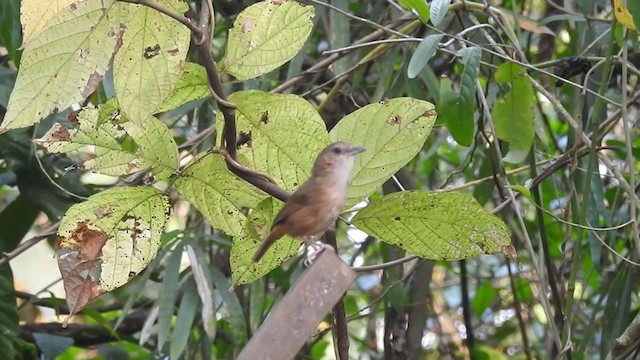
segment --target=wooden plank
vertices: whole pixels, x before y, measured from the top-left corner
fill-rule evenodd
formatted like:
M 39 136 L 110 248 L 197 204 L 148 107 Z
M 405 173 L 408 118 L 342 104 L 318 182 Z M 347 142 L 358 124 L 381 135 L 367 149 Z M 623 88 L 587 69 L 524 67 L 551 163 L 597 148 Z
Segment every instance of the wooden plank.
M 309 337 L 315 333 L 318 325 L 331 310 L 349 288 L 356 277 L 356 273 L 347 265 L 341 261 L 333 251 L 325 250 L 318 255 L 314 262 L 303 274 L 282 299 L 273 309 L 242 351 L 237 359 L 242 360 L 280 360 L 293 359 Z

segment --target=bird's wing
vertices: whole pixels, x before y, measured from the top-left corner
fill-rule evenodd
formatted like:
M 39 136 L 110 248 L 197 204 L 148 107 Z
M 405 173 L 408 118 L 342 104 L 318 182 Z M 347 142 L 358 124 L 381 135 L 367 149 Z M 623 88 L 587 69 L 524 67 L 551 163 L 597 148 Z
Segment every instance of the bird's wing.
M 310 195 L 308 192 L 300 191 L 296 191 L 287 201 L 283 207 L 275 218 L 272 224 L 271 229 L 273 229 L 276 225 L 286 221 L 287 218 L 298 211 L 305 206 L 309 204 L 310 199 Z

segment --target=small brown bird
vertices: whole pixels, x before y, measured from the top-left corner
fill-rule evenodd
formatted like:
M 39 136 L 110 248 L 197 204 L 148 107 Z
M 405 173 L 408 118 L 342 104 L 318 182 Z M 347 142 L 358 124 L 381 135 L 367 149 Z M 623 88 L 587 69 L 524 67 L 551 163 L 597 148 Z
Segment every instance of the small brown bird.
M 321 235 L 332 226 L 343 209 L 348 193 L 350 175 L 354 165 L 355 155 L 364 151 L 364 147 L 354 147 L 345 142 L 336 142 L 323 149 L 317 157 L 311 172 L 311 177 L 292 194 L 274 220 L 269 235 L 261 244 L 253 257 L 254 262 L 259 261 L 273 243 L 284 235 L 288 235 L 301 240 L 310 246 L 317 247 L 312 238 Z

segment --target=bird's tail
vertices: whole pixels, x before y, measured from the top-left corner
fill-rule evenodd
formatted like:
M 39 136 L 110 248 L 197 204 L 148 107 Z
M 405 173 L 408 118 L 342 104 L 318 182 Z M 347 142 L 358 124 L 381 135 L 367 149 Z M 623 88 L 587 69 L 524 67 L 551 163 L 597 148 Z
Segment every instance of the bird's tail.
M 260 245 L 256 252 L 252 258 L 253 262 L 258 262 L 264 255 L 267 251 L 275 242 L 277 240 L 284 236 L 284 232 L 281 226 L 275 226 L 271 231 L 267 237 Z

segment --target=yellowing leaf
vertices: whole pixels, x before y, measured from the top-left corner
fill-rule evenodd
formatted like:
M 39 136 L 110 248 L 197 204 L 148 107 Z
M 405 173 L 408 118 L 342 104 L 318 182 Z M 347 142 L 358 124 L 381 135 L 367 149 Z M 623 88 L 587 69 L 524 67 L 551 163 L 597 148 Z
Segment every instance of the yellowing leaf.
M 57 256 L 64 283 L 68 303 L 72 315 L 81 309 L 92 299 L 105 292 L 113 290 L 125 284 L 134 275 L 142 271 L 155 256 L 160 246 L 160 240 L 169 210 L 168 199 L 158 191 L 150 187 L 116 187 L 91 196 L 87 201 L 72 206 L 62 219 L 58 230 L 59 242 L 57 246 Z
M 46 23 L 62 9 L 72 4 L 75 0 L 22 0 L 20 8 L 20 20 L 23 30 L 23 47 L 39 32 L 45 28 Z
M 332 141 L 346 141 L 358 146 L 363 146 L 368 149 L 356 157 L 347 201 L 347 205 L 352 205 L 366 198 L 374 192 L 395 173 L 413 159 L 422 147 L 436 119 L 434 105 L 428 102 L 410 98 L 397 98 L 368 105 L 344 117 L 332 130 L 330 134 Z
M 59 12 L 47 23 L 47 27 L 37 34 L 27 45 L 22 56 L 21 67 L 8 106 L 7 114 L 0 128 L 0 133 L 12 129 L 33 125 L 54 111 L 65 109 L 74 103 L 83 100 L 95 90 L 107 69 L 121 33 L 121 19 L 126 11 L 124 4 L 114 4 L 114 0 L 87 0 L 65 8 Z
M 80 112 L 77 117 L 78 127 L 71 129 L 57 123 L 41 138 L 33 141 L 37 144 L 43 146 L 47 153 L 69 153 L 89 147 L 93 156 L 89 159 L 85 160 L 77 165 L 82 169 L 93 170 L 108 175 L 117 176 L 130 174 L 151 167 L 153 176 L 159 179 L 166 179 L 178 169 L 178 156 L 177 147 L 169 130 L 161 121 L 152 117 L 147 120 L 145 129 L 131 122 L 124 123 L 121 128 L 110 122 L 99 124 L 99 109 L 89 108 Z M 135 151 L 123 148 L 119 139 L 124 136 L 125 132 L 130 135 L 138 147 Z
M 269 0 L 256 3 L 246 8 L 239 14 L 234 22 L 234 26 L 229 33 L 226 55 L 222 63 L 223 70 L 241 80 L 254 78 L 277 68 L 294 57 L 305 43 L 312 29 L 313 24 L 314 10 L 313 6 L 302 6 L 294 1 L 284 2 L 280 1 Z
M 214 228 L 219 229 L 232 236 L 239 237 L 246 235 L 247 218 L 242 209 L 247 208 L 253 208 L 268 195 L 239 178 L 228 170 L 223 157 L 219 154 L 208 154 L 197 158 L 182 174 L 175 184 L 176 188 L 188 201 L 200 211 L 205 218 Z
M 615 16 L 618 21 L 619 22 L 631 30 L 636 30 L 636 28 L 633 17 L 625 5 L 622 0 L 612 0 L 612 5 L 614 9 Z M 632 1 L 638 1 L 636 0 L 629 0 Z
M 297 95 L 272 94 L 259 91 L 240 91 L 232 94 L 228 99 L 237 105 L 236 111 L 237 131 L 240 138 L 250 139 L 238 151 L 243 164 L 271 176 L 280 186 L 289 191 L 294 190 L 309 178 L 311 168 L 318 153 L 330 142 L 324 122 L 313 106 Z M 218 134 L 222 134 L 223 115 L 219 112 L 216 120 L 217 124 Z
M 363 210 L 359 211 L 352 221 L 355 226 L 384 242 L 401 247 L 407 251 L 426 259 L 451 260 L 464 259 L 483 254 L 502 252 L 511 256 L 513 249 L 510 244 L 510 235 L 503 221 L 497 217 L 490 214 L 471 197 L 455 193 L 430 193 L 423 191 L 405 191 L 384 196 L 381 200 L 373 202 Z
M 116 55 L 114 61 L 114 84 L 117 98 L 121 108 L 131 121 L 140 124 L 161 107 L 164 101 L 172 92 L 182 73 L 189 44 L 190 31 L 185 26 L 163 14 L 146 6 L 132 5 L 132 14 L 122 40 L 122 46 Z M 183 0 L 162 0 L 155 3 L 176 13 L 183 13 L 188 9 Z

